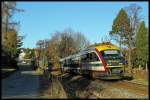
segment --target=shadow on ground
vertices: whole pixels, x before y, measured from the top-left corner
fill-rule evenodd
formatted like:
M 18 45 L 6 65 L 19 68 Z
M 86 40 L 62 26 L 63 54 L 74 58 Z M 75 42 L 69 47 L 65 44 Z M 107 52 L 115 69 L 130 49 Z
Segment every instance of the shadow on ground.
M 52 76 L 50 77 L 48 81 L 48 79 L 44 77 L 41 77 L 40 76 L 41 80 L 45 80 L 41 82 L 43 83 L 39 85 L 42 86 L 43 90 L 42 88 L 41 93 L 43 92 L 43 94 L 47 93 L 48 96 L 45 98 L 70 98 L 68 99 L 73 98 L 82 98 L 78 96 L 82 93 L 80 92 L 82 92 L 86 90 L 86 89 L 89 85 L 92 80 L 88 79 L 88 77 L 83 76 L 85 77 L 79 75 L 66 73 L 67 74 L 65 74 L 62 76 L 54 76 L 56 77 Z M 86 98 L 85 95 L 84 98 Z
M 38 95 L 39 85 L 39 78 L 38 80 L 39 75 L 35 74 L 35 72 L 30 65 L 19 65 L 19 69 L 14 73 L 5 79 L 2 80 L 2 98 L 38 98 L 39 94 Z

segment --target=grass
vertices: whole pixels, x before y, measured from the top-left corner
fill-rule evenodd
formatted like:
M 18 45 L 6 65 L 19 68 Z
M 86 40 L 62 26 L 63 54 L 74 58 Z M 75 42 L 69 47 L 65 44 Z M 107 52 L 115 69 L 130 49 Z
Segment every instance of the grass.
M 137 83 L 145 85 L 148 85 L 148 81 L 147 81 L 143 79 L 135 79 L 130 82 Z
M 38 67 L 36 70 L 36 73 L 40 75 L 43 75 L 44 70 L 43 70 Z
M 131 81 L 134 82 L 141 84 L 148 85 L 148 80 L 149 82 L 148 77 L 148 72 L 141 70 L 142 71 L 137 71 L 134 75 L 134 80 Z
M 129 74 L 129 69 L 127 69 L 128 71 L 127 70 L 124 76 L 124 78 L 131 81 L 132 82 L 138 83 L 141 84 L 148 85 L 148 80 L 149 82 L 148 77 L 148 72 L 144 71 L 146 70 L 142 70 L 134 69 L 133 72 L 133 76 L 132 78 L 130 72 Z
M 56 76 L 61 74 L 61 72 L 59 71 L 53 71 L 49 73 L 53 74 L 52 75 Z

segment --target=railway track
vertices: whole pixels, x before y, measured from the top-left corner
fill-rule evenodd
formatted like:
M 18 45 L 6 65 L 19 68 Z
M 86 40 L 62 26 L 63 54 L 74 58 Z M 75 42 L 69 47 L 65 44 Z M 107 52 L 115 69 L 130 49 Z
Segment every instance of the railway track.
M 125 80 L 111 81 L 99 80 L 95 80 L 102 83 L 107 84 L 110 86 L 117 88 L 122 88 L 134 93 L 145 96 L 149 95 L 148 94 L 148 85 L 146 85 L 135 83 L 128 81 Z
M 107 85 L 110 86 L 117 88 L 122 88 L 129 91 L 140 95 L 147 96 L 148 94 L 148 87 L 150 86 L 146 85 L 137 83 L 134 82 L 134 83 L 130 81 L 124 80 L 107 80 L 95 79 L 93 80 L 91 81 L 93 81 L 102 83 Z M 84 77 L 86 76 L 81 76 Z M 88 79 L 90 80 L 92 79 Z
M 131 96 L 131 94 L 133 98 L 135 93 L 136 96 L 143 97 L 148 97 L 148 85 L 144 85 L 136 83 L 133 83 L 129 81 L 125 80 L 105 80 L 95 79 L 91 79 L 91 78 L 80 75 L 78 75 L 66 73 L 67 74 L 62 74 L 55 76 L 52 75 L 50 79 L 53 81 L 53 79 L 56 79 L 60 81 L 61 82 L 66 81 L 64 80 L 69 81 L 74 83 L 71 84 L 78 84 L 80 88 L 81 87 L 85 85 L 81 84 L 82 83 L 87 83 L 85 82 L 90 81 L 91 84 L 87 85 L 90 86 L 86 89 L 89 89 L 86 94 L 91 98 L 93 96 L 95 98 L 103 98 L 107 97 L 107 96 L 108 92 L 113 96 L 117 98 L 117 97 L 119 98 L 119 96 L 116 96 L 116 94 L 121 96 L 120 97 L 125 97 L 126 99 L 126 95 L 125 93 L 129 94 L 129 96 L 127 96 L 127 98 Z M 65 85 L 69 88 L 68 89 L 72 88 L 70 89 L 74 88 L 73 91 L 76 91 L 78 86 L 77 87 L 72 85 L 68 87 L 68 85 Z M 96 90 L 93 91 L 92 89 L 95 89 L 100 87 L 104 87 L 104 92 L 102 89 L 102 93 L 98 88 L 98 91 Z M 82 78 L 84 79 L 82 80 L 80 80 L 80 83 L 78 79 Z M 112 97 L 110 95 L 108 97 Z M 91 91 L 89 91 L 90 89 L 91 88 Z M 115 91 L 114 93 L 112 92 Z M 104 93 L 104 97 L 103 95 Z M 99 84 L 100 83 L 102 84 Z M 120 94 L 117 94 L 118 93 Z

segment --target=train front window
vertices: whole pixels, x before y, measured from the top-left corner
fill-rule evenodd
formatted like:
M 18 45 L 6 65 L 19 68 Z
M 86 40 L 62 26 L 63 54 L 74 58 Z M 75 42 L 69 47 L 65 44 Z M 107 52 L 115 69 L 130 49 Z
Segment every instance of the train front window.
M 121 54 L 119 50 L 104 50 L 106 51 L 102 51 L 100 52 L 105 61 L 106 61 L 107 65 L 112 66 L 122 66 L 124 63 L 124 59 Z
M 122 57 L 120 55 L 120 51 L 118 50 L 104 50 L 106 51 L 102 51 L 100 52 L 102 56 L 106 59 L 116 59 Z

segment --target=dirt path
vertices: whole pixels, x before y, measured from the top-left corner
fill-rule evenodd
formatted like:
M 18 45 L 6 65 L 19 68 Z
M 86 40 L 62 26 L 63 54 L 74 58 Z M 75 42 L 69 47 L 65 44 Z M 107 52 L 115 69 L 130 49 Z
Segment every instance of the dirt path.
M 39 98 L 39 77 L 31 68 L 31 66 L 27 65 L 23 65 L 21 66 L 20 64 L 19 69 L 19 70 L 8 77 L 2 80 L 2 98 Z

